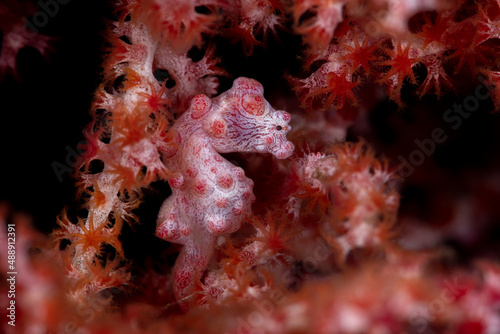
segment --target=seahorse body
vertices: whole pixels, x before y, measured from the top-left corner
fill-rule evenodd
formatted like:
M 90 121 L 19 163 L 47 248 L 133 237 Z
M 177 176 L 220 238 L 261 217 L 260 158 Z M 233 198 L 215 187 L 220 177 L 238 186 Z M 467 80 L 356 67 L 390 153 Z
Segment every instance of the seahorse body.
M 231 89 L 211 100 L 207 95 L 198 95 L 193 98 L 188 109 L 173 126 L 174 140 L 164 154 L 168 170 L 178 171 L 178 175 L 169 181 L 173 194 L 163 203 L 158 216 L 156 235 L 165 240 L 184 245 L 176 261 L 174 269 L 175 293 L 177 301 L 185 311 L 189 305 L 181 301 L 190 294 L 197 279 L 201 278 L 212 255 L 216 237 L 220 235 L 232 233 L 239 229 L 245 216 L 251 212 L 251 204 L 256 200 L 253 191 L 253 181 L 245 176 L 243 169 L 233 165 L 218 153 L 249 152 L 271 153 L 281 159 L 289 157 L 293 153 L 294 145 L 286 139 L 286 133 L 290 131 L 289 121 L 291 116 L 283 111 L 275 111 L 263 96 L 263 86 L 255 80 L 241 77 L 235 80 Z

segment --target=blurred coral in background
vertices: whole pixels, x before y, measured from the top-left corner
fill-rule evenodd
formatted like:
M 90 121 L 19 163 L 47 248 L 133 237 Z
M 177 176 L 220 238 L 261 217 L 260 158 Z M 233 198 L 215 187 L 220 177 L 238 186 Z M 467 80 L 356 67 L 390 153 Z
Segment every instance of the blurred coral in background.
M 33 2 L 10 0 L 0 4 L 2 128 L 2 179 L 0 196 L 1 326 L 4 333 L 469 333 L 500 334 L 500 163 L 499 159 L 500 57 L 500 2 L 491 0 L 255 0 L 138 0 L 74 2 L 59 0 Z

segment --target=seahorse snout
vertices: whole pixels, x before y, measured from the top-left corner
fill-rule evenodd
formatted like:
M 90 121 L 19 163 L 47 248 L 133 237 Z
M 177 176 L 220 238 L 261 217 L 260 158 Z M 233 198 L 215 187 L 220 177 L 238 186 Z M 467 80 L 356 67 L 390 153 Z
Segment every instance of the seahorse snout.
M 277 143 L 277 144 L 272 146 L 269 151 L 279 159 L 285 159 L 291 156 L 293 153 L 295 147 L 293 143 L 289 141 L 285 141 L 281 143 Z

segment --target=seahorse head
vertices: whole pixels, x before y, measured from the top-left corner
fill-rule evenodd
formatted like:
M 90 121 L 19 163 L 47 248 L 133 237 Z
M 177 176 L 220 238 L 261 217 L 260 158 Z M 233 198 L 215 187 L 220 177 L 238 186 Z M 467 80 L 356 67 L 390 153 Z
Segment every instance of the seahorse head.
M 288 158 L 294 152 L 294 146 L 285 136 L 292 129 L 288 124 L 291 117 L 286 111 L 275 110 L 263 96 L 264 91 L 262 85 L 254 79 L 240 77 L 234 81 L 232 88 L 213 100 L 212 110 L 206 120 L 205 131 L 209 135 L 213 147 L 220 153 L 239 152 L 271 153 L 281 159 Z

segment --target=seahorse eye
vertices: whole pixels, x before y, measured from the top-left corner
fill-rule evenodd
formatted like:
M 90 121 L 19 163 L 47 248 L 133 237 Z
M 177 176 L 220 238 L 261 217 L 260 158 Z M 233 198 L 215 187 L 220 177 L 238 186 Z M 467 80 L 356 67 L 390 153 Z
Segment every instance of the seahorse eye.
M 282 126 L 278 125 L 277 124 L 276 129 L 277 131 L 281 131 L 282 130 Z

